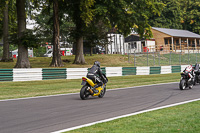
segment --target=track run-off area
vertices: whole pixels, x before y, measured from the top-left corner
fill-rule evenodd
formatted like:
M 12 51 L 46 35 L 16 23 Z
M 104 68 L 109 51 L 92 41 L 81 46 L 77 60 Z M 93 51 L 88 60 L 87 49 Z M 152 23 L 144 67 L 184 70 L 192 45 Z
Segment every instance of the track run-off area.
M 13 99 L 9 100 L 0 100 L 0 133 L 9 133 L 13 132 L 18 133 L 46 133 L 60 131 L 65 131 L 62 129 L 73 129 L 73 127 L 81 127 L 81 125 L 90 125 L 90 123 L 94 123 L 100 121 L 108 120 L 110 119 L 128 115 L 126 114 L 133 114 L 139 112 L 145 112 L 145 110 L 150 111 L 156 108 L 165 107 L 179 103 L 183 103 L 186 101 L 190 101 L 200 98 L 200 86 L 198 84 L 191 89 L 183 90 L 183 91 L 179 89 L 179 83 L 168 83 L 153 85 L 148 85 L 142 86 L 108 90 L 103 98 L 91 97 L 87 100 L 80 100 L 79 93 L 50 96 L 39 97 L 29 98 Z

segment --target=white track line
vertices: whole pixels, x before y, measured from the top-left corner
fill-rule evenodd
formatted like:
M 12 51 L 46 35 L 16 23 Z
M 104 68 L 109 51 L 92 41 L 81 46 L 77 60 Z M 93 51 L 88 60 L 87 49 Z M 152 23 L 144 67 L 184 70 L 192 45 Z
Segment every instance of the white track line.
M 19 100 L 21 100 L 33 99 L 42 98 L 54 97 L 59 96 L 64 96 L 78 94 L 80 93 L 69 93 L 67 94 L 62 94 L 54 95 L 42 96 L 32 97 L 22 98 L 12 99 L 0 100 L 0 102 L 12 101 Z M 171 83 L 166 83 L 154 84 L 148 85 L 136 86 L 132 87 L 122 88 L 110 89 L 106 91 L 112 91 L 125 89 L 136 88 L 144 87 L 153 86 L 161 85 L 170 84 L 179 83 L 177 82 L 169 82 Z
M 111 118 L 103 120 L 102 120 L 95 122 L 90 123 L 78 126 L 65 129 L 53 132 L 51 133 L 60 133 L 73 130 L 81 128 L 86 127 L 100 123 L 111 121 L 117 119 L 131 116 L 143 113 L 157 110 L 166 108 L 175 106 L 184 104 L 196 101 L 199 101 L 200 99 L 200 98 L 198 99 L 196 99 L 182 102 L 168 105 L 155 108 L 141 111 L 129 114 L 124 115 Z

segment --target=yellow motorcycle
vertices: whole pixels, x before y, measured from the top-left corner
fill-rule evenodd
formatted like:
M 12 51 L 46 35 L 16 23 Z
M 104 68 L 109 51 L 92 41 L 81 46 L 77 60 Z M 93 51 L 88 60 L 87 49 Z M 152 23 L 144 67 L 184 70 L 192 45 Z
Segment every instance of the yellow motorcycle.
M 104 73 L 103 75 L 105 78 L 103 85 L 95 89 L 98 90 L 98 93 L 94 93 L 92 89 L 96 84 L 97 83 L 94 83 L 91 79 L 84 77 L 82 77 L 82 81 L 81 85 L 83 85 L 83 86 L 80 91 L 80 98 L 83 100 L 89 99 L 87 98 L 91 95 L 92 96 L 99 96 L 97 97 L 101 98 L 105 95 L 106 89 L 106 84 L 108 81 L 107 77 L 105 75 Z

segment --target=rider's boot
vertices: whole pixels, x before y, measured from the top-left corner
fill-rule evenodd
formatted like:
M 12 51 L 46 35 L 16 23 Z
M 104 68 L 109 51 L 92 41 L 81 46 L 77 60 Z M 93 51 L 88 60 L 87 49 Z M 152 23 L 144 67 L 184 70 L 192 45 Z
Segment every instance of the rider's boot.
M 97 85 L 95 85 L 92 90 L 93 90 L 94 93 L 98 93 L 99 91 L 95 89 L 99 86 Z

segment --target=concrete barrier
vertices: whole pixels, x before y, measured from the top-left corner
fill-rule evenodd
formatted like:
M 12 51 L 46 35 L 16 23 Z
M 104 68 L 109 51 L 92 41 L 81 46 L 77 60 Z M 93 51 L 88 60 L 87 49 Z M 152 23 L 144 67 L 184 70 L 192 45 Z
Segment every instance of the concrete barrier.
M 150 67 L 137 67 L 136 70 L 136 75 L 149 75 L 150 73 Z
M 60 79 L 81 79 L 81 78 L 86 76 L 88 72 L 88 68 L 41 68 L 30 68 L 26 69 L 0 69 L 0 81 L 26 81 L 41 80 Z M 173 66 L 145 67 L 109 67 L 101 68 L 103 73 L 105 73 L 107 77 L 119 76 L 132 75 L 141 75 L 160 74 L 178 73 L 181 69 L 181 73 L 188 65 L 182 65 L 180 66 Z
M 171 66 L 161 66 L 161 74 L 167 74 L 172 73 Z
M 29 69 L 13 69 L 13 81 L 29 81 L 38 80 L 42 80 L 42 68 L 31 68 Z
M 88 71 L 88 68 L 67 68 L 67 79 L 81 79 L 81 78 L 86 76 Z
M 122 76 L 122 67 L 107 67 L 105 68 L 106 74 L 106 76 L 109 77 L 118 76 Z

